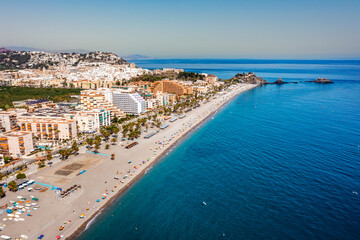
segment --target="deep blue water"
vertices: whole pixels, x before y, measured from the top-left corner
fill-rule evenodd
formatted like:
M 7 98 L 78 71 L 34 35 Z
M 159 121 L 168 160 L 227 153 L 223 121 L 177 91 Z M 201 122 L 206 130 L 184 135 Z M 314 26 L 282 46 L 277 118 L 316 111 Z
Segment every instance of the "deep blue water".
M 227 78 L 238 72 L 252 71 L 269 81 L 281 77 L 285 80 L 310 80 L 322 76 L 334 80 L 336 84 L 322 85 L 311 83 L 290 84 L 279 86 L 269 85 L 249 91 L 235 98 L 197 131 L 192 134 L 165 158 L 159 162 L 138 182 L 98 218 L 95 222 L 79 239 L 155 239 L 159 240 L 180 239 L 360 239 L 360 61 L 301 61 L 257 62 L 253 60 L 238 62 L 234 60 L 202 62 L 179 60 L 155 60 L 136 63 L 140 66 L 177 67 L 187 64 L 184 68 L 191 71 L 217 73 L 220 77 Z M 204 200 L 208 205 L 202 206 Z

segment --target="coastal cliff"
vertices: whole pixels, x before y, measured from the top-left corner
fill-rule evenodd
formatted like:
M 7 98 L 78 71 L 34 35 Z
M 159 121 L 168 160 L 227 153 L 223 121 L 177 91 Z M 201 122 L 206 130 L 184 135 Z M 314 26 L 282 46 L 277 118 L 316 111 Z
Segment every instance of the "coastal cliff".
M 262 78 L 257 76 L 253 73 L 249 72 L 250 73 L 239 73 L 237 74 L 232 78 L 229 80 L 234 81 L 241 83 L 254 84 L 259 84 L 264 85 L 262 84 L 267 84 L 268 82 Z

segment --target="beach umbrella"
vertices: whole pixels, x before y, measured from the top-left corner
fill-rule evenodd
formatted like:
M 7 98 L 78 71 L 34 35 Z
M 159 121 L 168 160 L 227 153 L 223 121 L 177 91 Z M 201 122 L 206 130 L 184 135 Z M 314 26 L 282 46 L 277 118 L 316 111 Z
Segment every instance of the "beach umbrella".
M 100 199 L 97 199 L 96 202 L 100 202 Z
M 37 198 L 32 198 L 32 200 L 36 201 L 40 200 Z

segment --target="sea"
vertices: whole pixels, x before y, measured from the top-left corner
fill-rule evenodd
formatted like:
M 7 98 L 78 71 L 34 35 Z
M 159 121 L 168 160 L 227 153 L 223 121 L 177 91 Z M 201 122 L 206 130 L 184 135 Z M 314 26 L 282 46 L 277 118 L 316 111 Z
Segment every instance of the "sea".
M 169 154 L 157 163 L 132 187 L 117 199 L 92 222 L 78 239 L 85 240 L 116 239 L 143 240 L 236 239 L 335 239 L 360 240 L 360 60 L 278 60 L 190 59 L 155 59 L 134 61 L 138 66 L 146 68 L 181 68 L 193 72 L 214 74 L 223 79 L 228 79 L 237 73 L 251 72 L 271 82 L 279 78 L 287 82 L 298 82 L 279 85 L 266 85 L 243 93 L 234 98 L 174 148 Z M 322 77 L 333 80 L 335 84 L 320 84 L 304 82 Z

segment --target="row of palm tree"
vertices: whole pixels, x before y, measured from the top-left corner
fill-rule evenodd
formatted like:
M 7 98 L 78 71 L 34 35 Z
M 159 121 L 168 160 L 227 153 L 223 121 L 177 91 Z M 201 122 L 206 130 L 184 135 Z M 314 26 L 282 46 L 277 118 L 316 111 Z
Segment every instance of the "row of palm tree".
M 59 153 L 60 157 L 62 160 L 66 159 L 72 154 L 77 154 L 79 150 L 78 143 L 74 140 L 71 147 L 69 148 L 63 148 L 59 149 Z M 52 159 L 50 157 L 50 159 L 47 157 L 48 160 Z

